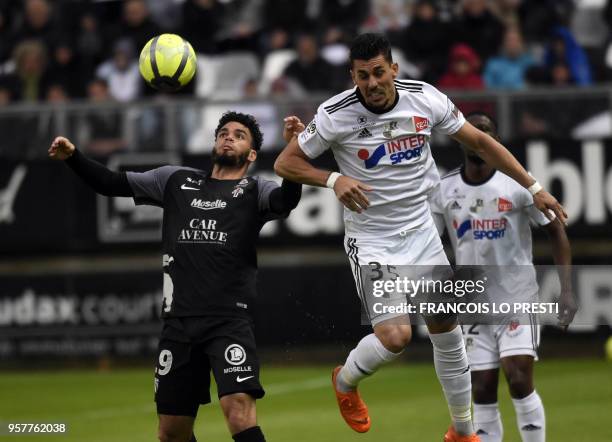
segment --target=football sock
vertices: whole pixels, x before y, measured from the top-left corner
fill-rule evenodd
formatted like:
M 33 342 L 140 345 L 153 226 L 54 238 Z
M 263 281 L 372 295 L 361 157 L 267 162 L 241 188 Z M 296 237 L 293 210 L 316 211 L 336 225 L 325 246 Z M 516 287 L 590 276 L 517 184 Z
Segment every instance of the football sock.
M 232 436 L 233 440 L 237 442 L 265 442 L 265 438 L 259 426 L 254 426 Z
M 469 435 L 474 432 L 471 417 L 471 377 L 461 329 L 458 325 L 454 330 L 448 332 L 436 334 L 429 334 L 433 347 L 435 369 L 445 395 L 454 427 L 457 432 L 462 435 Z
M 538 393 L 534 390 L 531 394 L 522 399 L 512 399 L 516 413 L 518 426 L 521 436 L 523 442 L 545 442 L 545 414 L 543 404 Z
M 483 404 L 473 403 L 473 425 L 477 435 L 480 437 L 481 442 L 502 442 L 503 436 L 503 427 L 498 407 L 498 403 Z
M 336 385 L 339 391 L 346 393 L 355 389 L 360 381 L 371 375 L 383 365 L 397 358 L 403 352 L 394 353 L 386 349 L 373 332 L 363 338 L 349 354 L 344 365 L 338 374 Z

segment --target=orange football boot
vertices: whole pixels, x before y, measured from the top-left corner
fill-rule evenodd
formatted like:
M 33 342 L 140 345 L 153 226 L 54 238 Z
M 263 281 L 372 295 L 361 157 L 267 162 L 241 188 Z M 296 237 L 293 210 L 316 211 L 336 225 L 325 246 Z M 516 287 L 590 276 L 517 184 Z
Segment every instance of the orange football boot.
M 341 415 L 349 426 L 355 431 L 361 433 L 365 433 L 370 429 L 371 423 L 366 404 L 364 402 L 356 390 L 346 393 L 341 392 L 337 389 L 336 380 L 338 374 L 342 366 L 337 366 L 332 373 L 332 383 L 336 396 Z
M 480 442 L 480 438 L 474 433 L 470 435 L 460 435 L 455 431 L 454 427 L 451 426 L 447 432 L 444 437 L 444 442 Z

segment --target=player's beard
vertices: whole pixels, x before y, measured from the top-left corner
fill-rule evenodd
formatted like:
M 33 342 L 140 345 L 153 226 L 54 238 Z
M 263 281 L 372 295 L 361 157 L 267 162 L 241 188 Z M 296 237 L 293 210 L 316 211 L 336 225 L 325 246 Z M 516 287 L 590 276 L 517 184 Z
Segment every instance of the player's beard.
M 215 148 L 213 148 L 212 155 L 212 163 L 221 167 L 225 167 L 241 169 L 247 162 L 249 154 L 248 151 L 241 155 L 229 155 L 225 152 L 218 154 Z

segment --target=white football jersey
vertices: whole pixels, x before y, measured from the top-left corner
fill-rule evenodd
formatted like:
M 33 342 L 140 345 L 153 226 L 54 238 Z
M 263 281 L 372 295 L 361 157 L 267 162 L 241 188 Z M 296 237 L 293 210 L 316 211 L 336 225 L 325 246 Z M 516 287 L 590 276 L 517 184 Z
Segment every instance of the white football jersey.
M 526 295 L 533 295 L 537 290 L 536 274 L 532 264 L 532 239 L 530 222 L 543 226 L 551 222 L 534 205 L 533 197 L 528 190 L 506 175 L 496 170 L 487 181 L 477 184 L 467 182 L 462 169 L 456 169 L 441 179 L 440 184 L 431 194 L 430 204 L 433 215 L 440 232 L 447 229 L 454 250 L 456 264 L 462 265 L 494 266 L 500 272 L 499 280 L 505 293 L 515 293 L 520 292 Z
M 315 158 L 326 150 L 331 149 L 341 173 L 371 186 L 373 190 L 366 193 L 370 202 L 369 208 L 360 214 L 344 209 L 345 232 L 348 236 L 360 238 L 392 236 L 404 230 L 415 229 L 425 225 L 431 216 L 427 202 L 428 194 L 439 181 L 439 175 L 430 151 L 429 140 L 433 129 L 445 134 L 454 134 L 466 123 L 463 115 L 445 95 L 429 84 L 417 81 L 396 80 L 396 100 L 392 108 L 384 112 L 378 112 L 367 105 L 357 87 L 343 92 L 324 102 L 318 109 L 316 116 L 298 138 L 299 146 L 309 158 Z

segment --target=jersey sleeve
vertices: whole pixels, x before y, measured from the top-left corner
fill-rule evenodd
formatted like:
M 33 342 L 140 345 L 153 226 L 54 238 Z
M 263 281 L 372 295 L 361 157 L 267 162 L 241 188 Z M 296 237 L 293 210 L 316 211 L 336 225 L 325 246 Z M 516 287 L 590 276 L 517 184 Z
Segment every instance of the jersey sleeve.
M 431 213 L 435 223 L 437 229 L 440 236 L 442 236 L 445 230 L 444 208 L 442 202 L 442 196 L 441 185 L 437 185 L 430 193 L 428 199 Z
M 320 106 L 313 120 L 308 125 L 305 130 L 300 133 L 298 137 L 298 143 L 303 152 L 310 158 L 314 159 L 330 148 L 335 132 L 332 119 L 323 108 L 323 106 Z
M 432 117 L 432 125 L 435 130 L 447 135 L 451 135 L 460 130 L 465 123 L 465 119 L 462 113 L 446 95 L 433 86 L 425 83 L 423 88 L 425 95 L 428 99 L 430 104 Z
M 276 182 L 264 179 L 258 176 L 253 178 L 257 180 L 258 186 L 258 207 L 260 215 L 263 220 L 268 221 L 274 219 L 283 217 L 283 214 L 277 214 L 273 211 L 271 207 L 270 198 L 272 191 L 280 187 Z
M 178 166 L 164 166 L 144 172 L 127 172 L 127 179 L 129 184 L 132 189 L 134 196 L 134 200 L 137 205 L 147 204 L 148 205 L 163 206 L 164 193 L 167 182 L 172 174 L 181 168 Z

